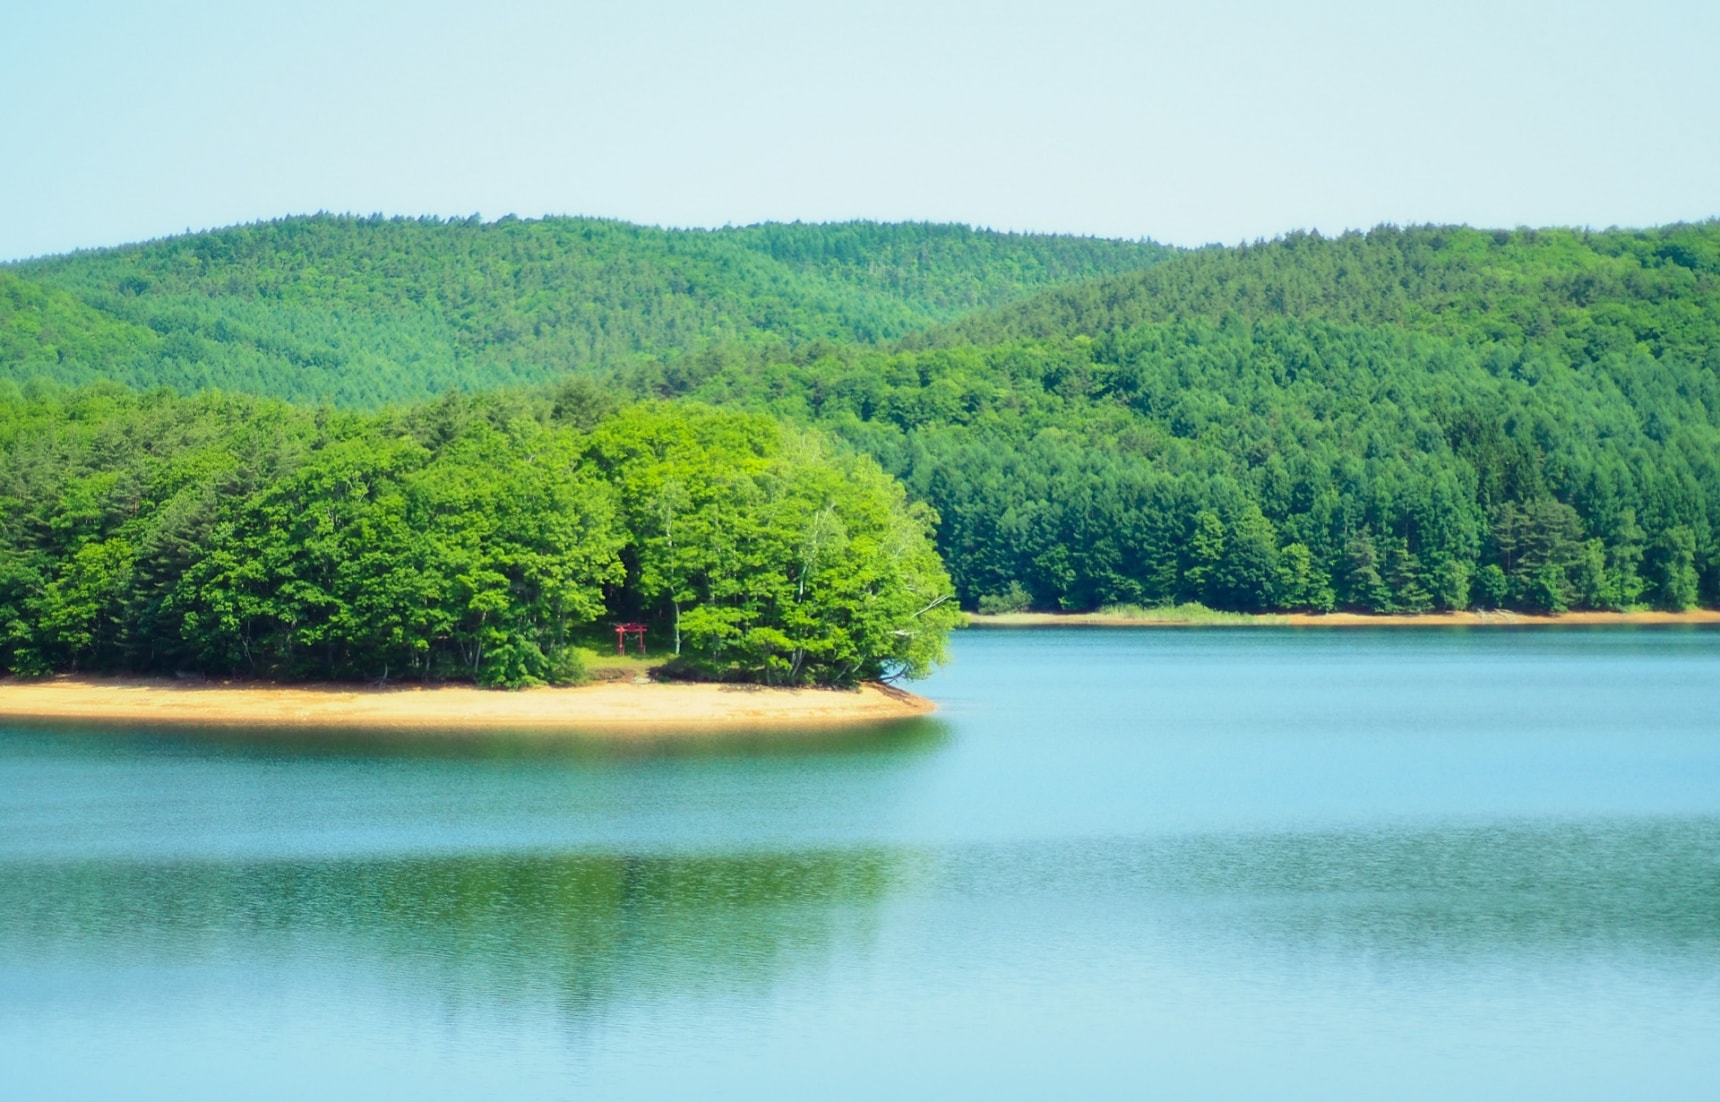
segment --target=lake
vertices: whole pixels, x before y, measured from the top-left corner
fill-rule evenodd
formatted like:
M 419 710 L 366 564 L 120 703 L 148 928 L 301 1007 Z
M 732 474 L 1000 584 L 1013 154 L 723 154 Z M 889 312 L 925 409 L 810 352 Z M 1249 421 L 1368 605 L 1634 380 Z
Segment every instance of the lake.
M 640 744 L 585 739 L 348 737 L 39 727 L 0 728 L 0 1098 L 1129 1099 L 1707 1099 L 1720 1081 L 1720 632 L 1700 629 L 1246 629 L 972 630 L 956 634 L 953 663 L 918 688 L 943 705 L 937 716 L 864 732 Z

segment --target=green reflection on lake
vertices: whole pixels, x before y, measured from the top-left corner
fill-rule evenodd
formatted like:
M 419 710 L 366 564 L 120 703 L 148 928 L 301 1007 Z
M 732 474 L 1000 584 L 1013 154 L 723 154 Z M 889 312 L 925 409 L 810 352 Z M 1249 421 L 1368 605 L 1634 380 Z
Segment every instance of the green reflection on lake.
M 539 998 L 547 994 L 571 1009 L 588 1010 L 618 997 L 758 988 L 779 972 L 814 960 L 841 937 L 864 937 L 874 909 L 900 871 L 886 852 L 716 856 L 513 856 L 277 863 L 99 864 L 0 868 L 0 957 L 27 960 L 75 958 L 83 968 L 109 963 L 162 965 L 274 950 L 335 950 L 352 967 L 399 968 L 457 1000 Z

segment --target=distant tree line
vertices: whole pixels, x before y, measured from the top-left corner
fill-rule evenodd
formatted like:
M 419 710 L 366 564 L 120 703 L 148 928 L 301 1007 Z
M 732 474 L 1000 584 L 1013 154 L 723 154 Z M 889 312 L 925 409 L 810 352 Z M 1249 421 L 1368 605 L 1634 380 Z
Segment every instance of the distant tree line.
M 711 230 L 667 230 L 596 219 L 390 219 L 318 214 L 0 266 L 0 377 L 21 384 L 38 375 L 70 386 L 109 379 L 143 390 L 166 384 L 183 393 L 215 388 L 363 409 L 445 393 L 547 383 L 567 373 L 597 370 L 731 341 L 790 349 L 814 340 L 874 343 L 1028 296 L 1043 288 L 1158 263 L 1174 251 L 1151 243 L 989 232 L 956 225 L 866 223 L 765 225 Z

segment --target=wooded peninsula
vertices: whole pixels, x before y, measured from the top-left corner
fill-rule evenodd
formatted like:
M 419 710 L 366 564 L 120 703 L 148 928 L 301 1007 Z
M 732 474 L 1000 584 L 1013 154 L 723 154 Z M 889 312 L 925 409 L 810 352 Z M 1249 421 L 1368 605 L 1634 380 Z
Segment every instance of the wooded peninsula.
M 911 224 L 774 225 L 680 232 L 586 219 L 451 221 L 314 216 L 0 266 L 0 665 L 21 676 L 63 671 L 528 685 L 575 683 L 617 621 L 642 621 L 684 678 L 833 686 L 926 673 L 964 609 L 991 614 L 1185 606 L 1249 613 L 1680 610 L 1720 605 L 1720 221 L 1637 230 L 1397 228 L 1199 249 Z

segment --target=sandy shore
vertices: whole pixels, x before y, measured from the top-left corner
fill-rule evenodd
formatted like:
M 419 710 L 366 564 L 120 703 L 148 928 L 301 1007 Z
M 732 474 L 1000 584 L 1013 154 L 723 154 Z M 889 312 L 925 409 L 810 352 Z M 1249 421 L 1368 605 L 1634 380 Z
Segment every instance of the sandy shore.
M 1398 615 L 1342 613 L 1312 614 L 1273 614 L 1208 621 L 1140 618 L 1100 613 L 1017 613 L 990 615 L 969 614 L 971 627 L 1074 626 L 1163 627 L 1245 626 L 1351 627 L 1372 626 L 1434 627 L 1443 626 L 1630 625 L 1720 624 L 1720 610 L 1694 610 L 1687 612 L 1572 612 L 1554 615 L 1534 615 L 1510 612 L 1459 612 Z
M 279 685 L 238 682 L 190 683 L 156 679 L 99 678 L 66 675 L 40 680 L 0 679 L 0 718 L 72 720 L 274 728 L 372 728 L 459 731 L 500 730 L 558 730 L 603 733 L 665 733 L 844 725 L 905 718 L 932 712 L 932 702 L 892 687 L 868 683 L 856 691 L 769 688 L 736 685 L 610 682 L 565 689 L 542 688 L 510 692 L 451 685 L 427 688 L 338 685 Z

